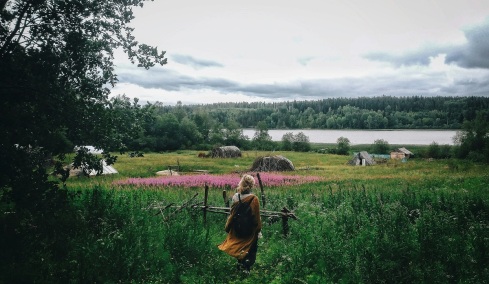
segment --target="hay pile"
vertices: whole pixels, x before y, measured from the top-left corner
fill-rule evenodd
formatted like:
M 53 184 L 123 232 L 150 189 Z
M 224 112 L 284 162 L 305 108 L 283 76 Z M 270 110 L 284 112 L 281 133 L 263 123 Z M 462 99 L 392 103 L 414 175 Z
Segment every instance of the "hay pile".
M 214 158 L 231 158 L 240 157 L 242 156 L 241 152 L 239 148 L 235 146 L 221 146 L 223 147 L 218 147 L 214 148 L 211 152 L 211 157 Z
M 273 156 L 259 157 L 254 161 L 250 171 L 257 172 L 283 171 L 294 171 L 295 169 L 293 163 L 288 159 L 280 155 Z

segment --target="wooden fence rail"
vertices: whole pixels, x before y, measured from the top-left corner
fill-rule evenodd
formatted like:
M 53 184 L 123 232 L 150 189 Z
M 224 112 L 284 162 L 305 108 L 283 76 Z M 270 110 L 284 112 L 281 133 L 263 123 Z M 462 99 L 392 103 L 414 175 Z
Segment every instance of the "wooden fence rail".
M 155 209 L 159 211 L 154 215 L 162 214 L 164 217 L 164 221 L 168 221 L 172 217 L 186 208 L 202 210 L 204 223 L 207 223 L 207 212 L 212 213 L 224 214 L 229 215 L 231 208 L 229 205 L 229 201 L 226 190 L 223 190 L 223 196 L 225 207 L 211 206 L 208 205 L 208 196 L 209 188 L 206 184 L 204 190 L 204 201 L 192 204 L 191 204 L 199 194 L 197 193 L 192 197 L 181 205 L 179 206 L 172 203 L 165 206 L 152 206 L 146 209 Z M 284 206 L 281 211 L 273 211 L 262 209 L 260 211 L 260 216 L 269 218 L 268 223 L 271 224 L 281 219 L 282 221 L 282 229 L 284 236 L 287 236 L 289 231 L 288 220 L 290 218 L 298 220 L 297 216 L 291 211 Z M 261 191 L 262 208 L 264 208 L 266 204 L 265 195 L 259 174 L 257 174 Z M 164 211 L 170 208 L 176 209 L 173 212 L 169 213 L 165 216 Z

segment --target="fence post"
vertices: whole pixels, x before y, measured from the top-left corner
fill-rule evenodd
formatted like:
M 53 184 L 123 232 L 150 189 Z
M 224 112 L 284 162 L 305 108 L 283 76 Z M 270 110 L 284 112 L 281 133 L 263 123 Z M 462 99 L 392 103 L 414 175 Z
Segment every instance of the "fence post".
M 282 226 L 284 238 L 285 236 L 286 238 L 289 232 L 288 218 L 287 213 L 291 213 L 290 212 L 286 207 L 282 207 L 284 208 L 280 211 L 283 213 L 282 216 Z
M 262 206 L 264 208 L 265 208 L 266 202 L 266 197 L 265 195 L 263 186 L 260 175 L 261 174 L 257 173 L 257 176 L 261 192 Z
M 223 197 L 225 207 L 229 207 L 229 200 L 227 196 L 227 192 L 226 189 L 223 189 L 222 195 Z
M 207 184 L 205 184 L 205 190 L 204 199 L 203 216 L 204 223 L 206 223 L 207 208 L 208 206 L 207 207 L 208 199 L 208 191 L 209 189 Z

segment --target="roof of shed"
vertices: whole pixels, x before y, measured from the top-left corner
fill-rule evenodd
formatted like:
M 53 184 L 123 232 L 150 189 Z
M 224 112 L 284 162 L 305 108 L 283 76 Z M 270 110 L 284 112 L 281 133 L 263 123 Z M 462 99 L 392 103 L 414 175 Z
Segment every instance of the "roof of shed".
M 402 148 L 398 148 L 398 151 L 402 152 L 408 155 L 414 155 L 412 152 L 403 147 Z

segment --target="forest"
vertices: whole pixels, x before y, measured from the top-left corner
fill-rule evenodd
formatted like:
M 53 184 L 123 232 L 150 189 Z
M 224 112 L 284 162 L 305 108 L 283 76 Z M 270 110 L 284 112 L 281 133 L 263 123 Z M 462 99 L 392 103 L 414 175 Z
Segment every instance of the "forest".
M 489 109 L 489 98 L 483 97 L 427 97 L 419 96 L 403 97 L 379 96 L 377 97 L 343 98 L 330 98 L 321 100 L 266 103 L 255 102 L 225 103 L 185 106 L 178 105 L 174 107 L 163 107 L 165 112 L 173 112 L 177 109 L 183 108 L 187 114 L 198 113 L 202 111 L 209 112 L 214 119 L 221 123 L 231 120 L 236 121 L 242 128 L 253 128 L 261 121 L 265 121 L 269 129 L 299 129 L 303 128 L 320 129 L 460 129 L 464 120 L 474 120 L 477 111 Z
M 111 120 L 117 121 L 120 129 L 130 134 L 124 137 L 123 144 L 129 149 L 143 151 L 165 151 L 183 149 L 195 149 L 206 150 L 218 145 L 234 145 L 246 149 L 277 150 L 267 133 L 268 129 L 463 129 L 471 126 L 463 124 L 475 121 L 479 112 L 481 122 L 488 115 L 489 105 L 489 97 L 390 97 L 384 96 L 368 98 L 333 98 L 316 101 L 301 101 L 270 103 L 246 102 L 197 105 L 184 105 L 180 102 L 173 106 L 156 103 L 139 104 L 138 100 L 131 101 L 127 96 L 118 96 L 111 99 Z M 241 128 L 252 128 L 256 130 L 255 137 L 244 137 Z M 298 137 L 301 142 L 306 142 L 308 137 Z M 127 123 L 130 119 L 134 123 Z

